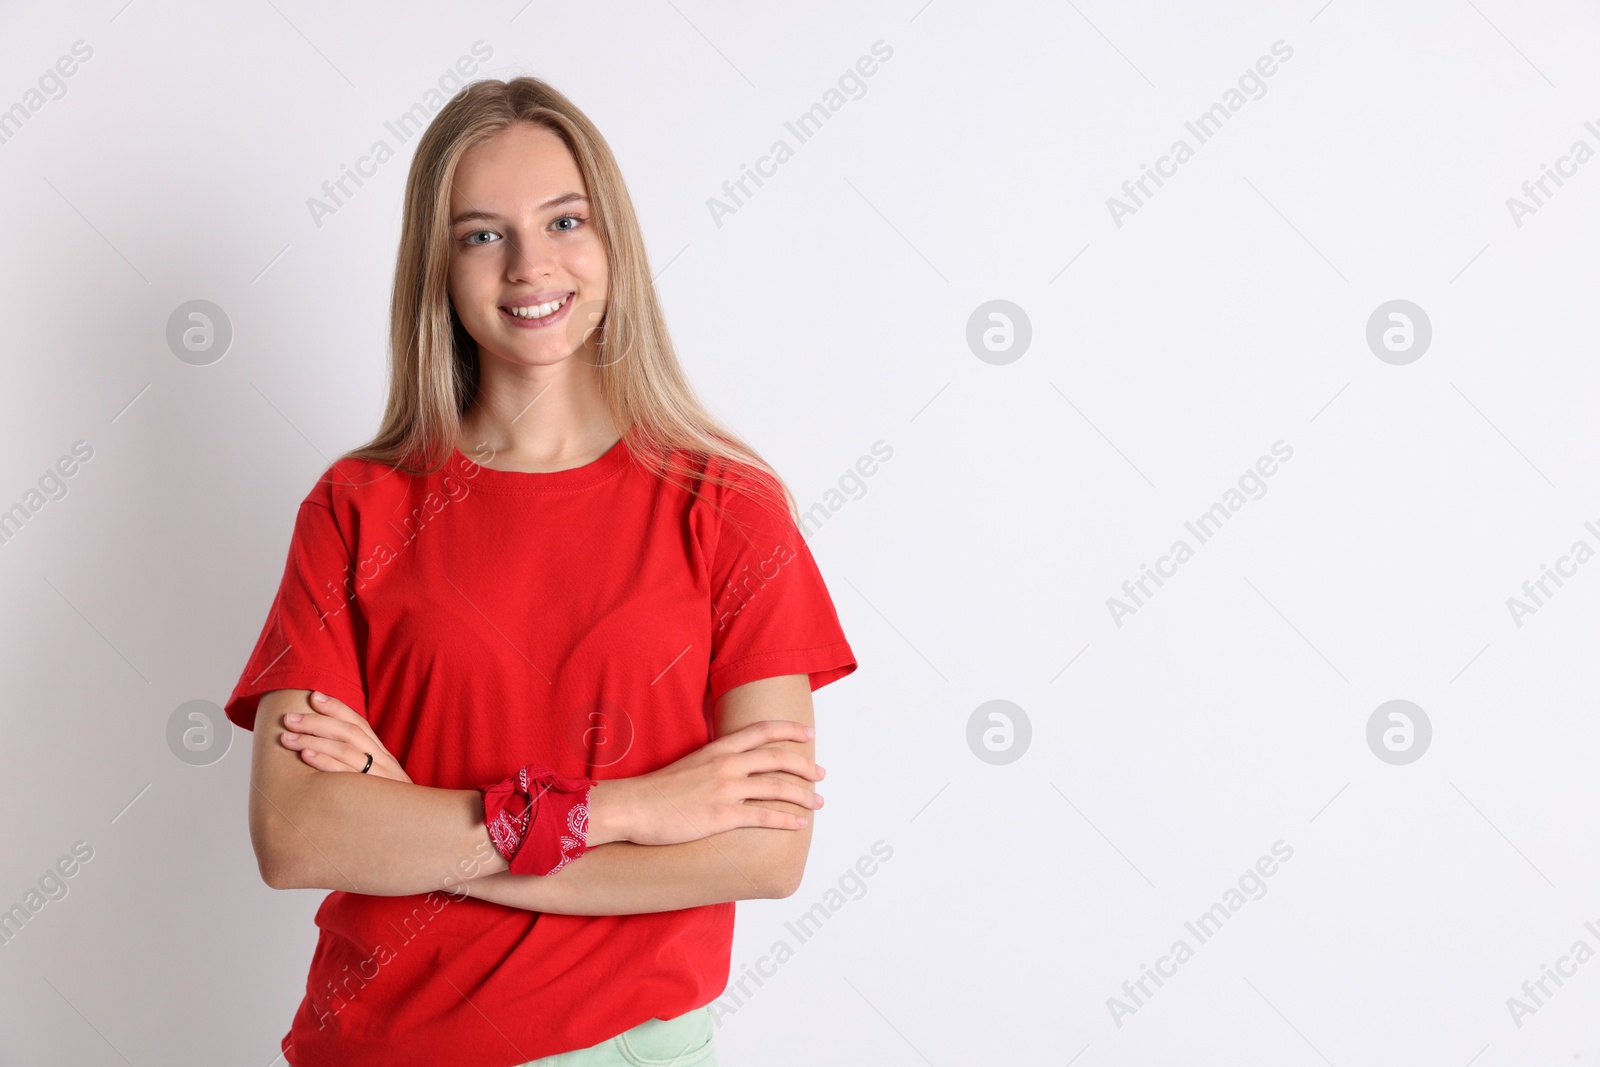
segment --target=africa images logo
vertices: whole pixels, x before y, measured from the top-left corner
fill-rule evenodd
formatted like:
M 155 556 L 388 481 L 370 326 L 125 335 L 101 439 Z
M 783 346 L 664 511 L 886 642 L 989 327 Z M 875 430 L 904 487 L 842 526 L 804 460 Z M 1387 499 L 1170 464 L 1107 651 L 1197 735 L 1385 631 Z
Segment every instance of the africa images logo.
M 797 554 L 789 545 L 780 543 L 773 547 L 770 554 L 753 567 L 747 564 L 735 578 L 731 578 L 726 585 L 716 608 L 718 633 L 724 629 L 728 624 L 767 584 L 778 576 L 781 566 L 797 558 Z

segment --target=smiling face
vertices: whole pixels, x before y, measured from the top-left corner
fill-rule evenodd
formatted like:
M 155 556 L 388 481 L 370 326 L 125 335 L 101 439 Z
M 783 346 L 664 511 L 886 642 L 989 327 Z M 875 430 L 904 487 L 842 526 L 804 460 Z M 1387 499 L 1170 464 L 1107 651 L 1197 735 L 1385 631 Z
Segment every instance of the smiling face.
M 481 355 L 523 365 L 559 363 L 583 347 L 607 300 L 607 256 L 594 224 L 587 190 L 573 156 L 557 134 L 543 126 L 519 122 L 465 152 L 456 171 L 449 206 L 450 257 L 447 287 L 453 306 L 466 331 L 477 341 Z

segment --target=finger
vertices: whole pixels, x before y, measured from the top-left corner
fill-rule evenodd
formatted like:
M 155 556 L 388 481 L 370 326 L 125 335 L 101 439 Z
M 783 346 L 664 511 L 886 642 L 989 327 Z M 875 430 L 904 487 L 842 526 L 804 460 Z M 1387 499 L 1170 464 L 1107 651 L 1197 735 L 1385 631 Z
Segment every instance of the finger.
M 365 724 L 366 720 L 347 705 L 330 695 L 317 691 L 312 691 L 310 698 L 310 703 L 314 711 L 347 722 Z
M 383 749 L 371 733 L 356 724 L 352 724 L 330 716 L 316 713 L 290 713 L 285 720 L 288 728 L 304 735 L 314 736 L 371 751 L 377 752 Z
M 365 750 L 383 753 L 388 752 L 365 718 L 343 703 L 326 694 L 315 693 L 311 701 L 323 709 L 321 713 L 327 718 L 348 726 L 347 732 L 335 735 L 350 743 L 359 745 Z
M 293 712 L 285 716 L 286 728 L 302 734 L 344 740 L 348 738 L 351 726 L 332 716 L 314 712 Z
M 734 756 L 734 764 L 742 773 L 751 774 L 774 771 L 783 771 L 811 781 L 820 781 L 825 775 L 825 770 L 802 752 L 776 745 L 760 748 Z
M 740 805 L 739 820 L 738 826 L 757 826 L 761 827 L 793 830 L 803 828 L 809 820 L 806 816 L 757 805 Z
M 823 795 L 816 792 L 808 783 L 798 782 L 786 777 L 772 777 L 764 775 L 753 775 L 742 784 L 747 791 L 744 799 L 783 801 L 814 810 L 823 806 Z
M 322 739 L 318 749 L 341 762 L 341 768 L 359 771 L 366 765 L 367 752 L 374 754 L 374 771 L 381 759 L 397 763 L 362 718 L 346 707 L 343 713 L 350 717 L 349 721 L 327 714 L 315 712 L 291 713 L 285 716 L 286 727 Z M 386 773 L 379 776 L 396 777 Z
M 286 733 L 280 736 L 284 745 L 297 751 L 302 762 L 316 770 L 337 771 L 347 769 L 344 765 L 315 746 L 318 742 L 314 739 Z
M 794 741 L 803 742 L 812 740 L 815 730 L 808 724 L 792 720 L 775 719 L 758 721 L 724 736 L 714 743 L 724 743 L 727 749 L 738 752 L 750 750 L 775 741 Z
M 358 771 L 366 764 L 366 755 L 350 745 L 324 738 L 286 733 L 280 736 L 286 746 L 299 751 L 304 761 L 319 770 L 339 770 Z
M 336 761 L 342 769 L 359 772 L 366 764 L 366 752 L 357 746 L 339 742 L 322 741 L 316 746 L 323 754 Z

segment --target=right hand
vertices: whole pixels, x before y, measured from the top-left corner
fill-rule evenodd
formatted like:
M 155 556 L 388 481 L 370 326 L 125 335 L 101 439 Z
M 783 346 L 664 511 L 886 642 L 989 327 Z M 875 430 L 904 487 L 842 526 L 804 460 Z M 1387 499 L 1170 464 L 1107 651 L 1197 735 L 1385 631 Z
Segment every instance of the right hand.
M 612 839 L 651 845 L 684 843 L 741 827 L 800 829 L 806 825 L 805 816 L 745 801 L 780 800 L 813 810 L 821 807 L 824 799 L 809 786 L 826 773 L 802 753 L 772 743 L 788 741 L 807 743 L 806 724 L 790 720 L 762 720 L 720 737 L 668 766 L 637 777 L 604 781 L 591 804 L 591 844 L 594 840 L 596 803 L 608 806 L 601 823 L 612 822 Z M 807 781 L 795 782 L 771 772 L 785 772 Z

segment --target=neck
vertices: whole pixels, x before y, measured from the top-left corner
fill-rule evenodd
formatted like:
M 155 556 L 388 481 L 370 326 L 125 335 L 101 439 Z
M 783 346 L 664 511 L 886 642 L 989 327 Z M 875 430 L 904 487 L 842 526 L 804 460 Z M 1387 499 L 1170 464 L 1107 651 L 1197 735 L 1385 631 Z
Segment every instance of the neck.
M 574 357 L 549 366 L 512 365 L 495 359 L 482 361 L 478 393 L 461 420 L 461 451 L 483 465 L 560 469 L 592 460 L 605 452 L 622 434 L 614 424 L 599 388 L 597 371 L 589 362 Z

